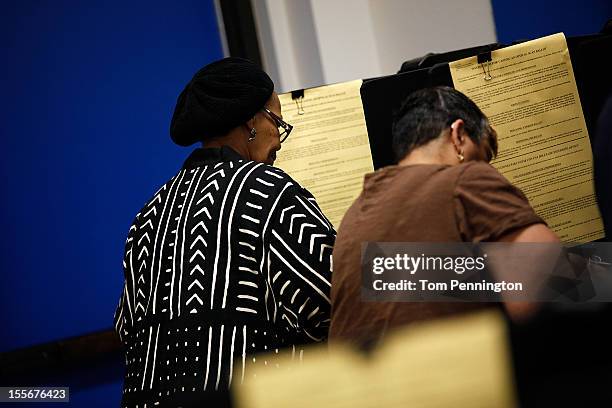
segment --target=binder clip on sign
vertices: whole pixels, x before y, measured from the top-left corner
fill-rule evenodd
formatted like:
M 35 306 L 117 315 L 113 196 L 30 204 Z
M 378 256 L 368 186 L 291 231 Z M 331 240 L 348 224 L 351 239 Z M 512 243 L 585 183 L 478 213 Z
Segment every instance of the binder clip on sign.
M 302 89 L 302 90 L 291 91 L 291 98 L 295 101 L 298 115 L 302 115 L 305 113 L 303 107 L 304 90 Z
M 491 51 L 490 51 L 478 54 L 477 59 L 477 63 L 481 65 L 483 70 L 484 78 L 485 81 L 488 81 L 492 79 L 492 77 L 490 73 L 490 63 L 492 60 Z

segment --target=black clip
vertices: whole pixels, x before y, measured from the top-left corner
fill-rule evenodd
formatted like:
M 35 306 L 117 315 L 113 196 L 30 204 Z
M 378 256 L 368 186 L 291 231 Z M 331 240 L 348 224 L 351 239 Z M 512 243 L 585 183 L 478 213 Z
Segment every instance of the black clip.
M 482 65 L 483 72 L 485 81 L 488 81 L 492 79 L 492 77 L 490 73 L 490 63 L 492 59 L 491 51 L 487 51 L 481 53 L 477 55 L 477 63 Z M 487 69 L 485 71 L 485 65 Z
M 485 64 L 483 63 L 488 62 L 492 61 L 491 51 L 487 51 L 477 55 L 477 63 L 480 64 Z
M 295 90 L 291 92 L 291 96 L 292 100 L 294 100 L 296 104 L 297 110 L 298 115 L 302 115 L 305 113 L 303 109 L 304 88 L 299 90 Z

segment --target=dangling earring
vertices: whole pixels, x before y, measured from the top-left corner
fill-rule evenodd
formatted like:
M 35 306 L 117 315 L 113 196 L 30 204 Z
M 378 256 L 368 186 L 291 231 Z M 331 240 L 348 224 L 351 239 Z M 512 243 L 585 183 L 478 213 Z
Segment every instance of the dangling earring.
M 463 163 L 464 162 L 464 158 L 463 151 L 462 149 L 457 155 L 457 157 L 459 161 L 459 163 Z
M 255 138 L 257 134 L 257 132 L 255 128 L 252 128 L 250 131 L 250 135 L 251 135 L 248 139 L 249 142 L 253 141 Z

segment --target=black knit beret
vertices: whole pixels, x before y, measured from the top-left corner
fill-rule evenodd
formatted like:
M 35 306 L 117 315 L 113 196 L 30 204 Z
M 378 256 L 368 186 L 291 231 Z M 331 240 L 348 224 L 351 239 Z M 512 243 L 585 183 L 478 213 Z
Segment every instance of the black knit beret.
M 205 66 L 197 72 L 178 97 L 170 128 L 170 134 L 173 141 L 179 145 L 188 146 L 205 138 L 224 135 L 230 130 L 249 120 L 262 108 L 270 97 L 274 89 L 274 84 L 268 75 L 260 68 L 251 61 L 239 58 L 229 57 L 217 61 Z

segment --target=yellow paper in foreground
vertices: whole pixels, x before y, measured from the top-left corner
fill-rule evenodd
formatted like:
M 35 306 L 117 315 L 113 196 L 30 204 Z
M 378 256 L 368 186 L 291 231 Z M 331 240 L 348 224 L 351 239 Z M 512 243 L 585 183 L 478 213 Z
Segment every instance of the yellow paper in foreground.
M 489 118 L 499 137 L 499 155 L 492 163 L 504 176 L 524 192 L 535 210 L 557 234 L 562 241 L 580 243 L 603 238 L 603 226 L 596 203 L 594 191 L 592 153 L 565 36 L 561 33 L 498 50 L 492 52 L 492 61 L 483 65 L 477 64 L 477 57 L 466 58 L 449 64 L 455 88 L 474 100 Z M 491 80 L 483 79 L 490 72 Z
M 296 103 L 291 97 L 290 93 L 279 95 L 284 120 L 294 126 L 293 131 L 278 153 L 275 165 L 282 169 L 313 194 L 323 212 L 337 230 L 346 211 L 361 192 L 363 175 L 374 170 L 360 94 L 361 80 L 347 82 L 303 90 L 305 95 Z
M 327 408 L 404 407 L 424 408 L 431 407 L 496 407 L 503 408 L 516 406 L 508 343 L 504 321 L 499 313 L 487 311 L 461 317 L 412 325 L 393 334 L 371 355 L 366 358 L 345 345 L 334 345 L 328 350 L 324 345 L 305 350 L 303 362 L 297 363 L 288 357 L 276 367 L 270 364 L 259 369 L 254 377 L 250 375 L 243 385 L 234 388 L 238 408 L 315 407 Z

